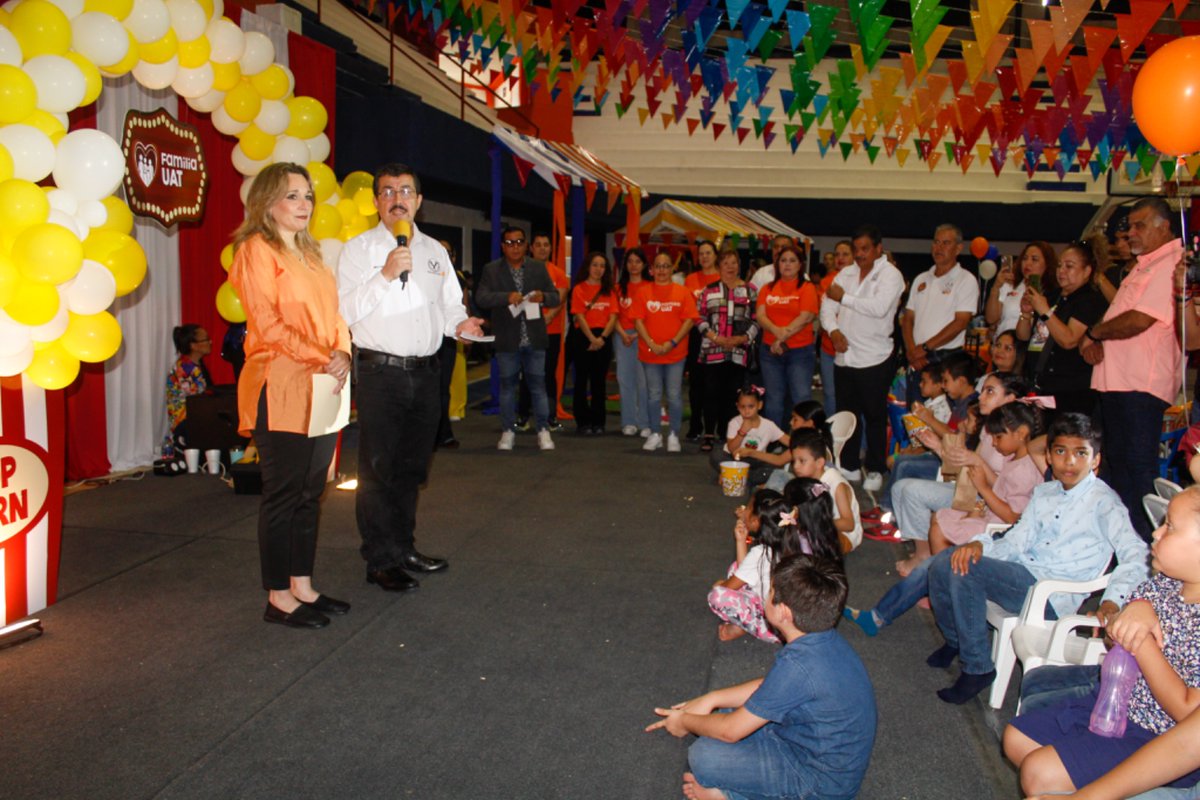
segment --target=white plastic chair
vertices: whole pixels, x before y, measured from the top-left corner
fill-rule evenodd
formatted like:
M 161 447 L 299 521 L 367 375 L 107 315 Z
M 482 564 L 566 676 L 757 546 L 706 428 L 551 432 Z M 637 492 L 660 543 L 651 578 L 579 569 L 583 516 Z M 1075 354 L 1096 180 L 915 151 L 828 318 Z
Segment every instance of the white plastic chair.
M 1156 529 L 1162 524 L 1167 512 L 1167 508 L 1169 504 L 1169 500 L 1157 494 L 1148 494 L 1143 496 L 1143 509 L 1150 521 L 1153 528 Z
M 1153 482 L 1155 493 L 1160 497 L 1164 499 L 1169 500 L 1182 491 L 1182 487 L 1166 478 L 1156 477 Z
M 1096 617 L 1076 614 L 1060 618 L 1049 627 L 1036 624 L 1018 624 L 1012 633 L 1012 647 L 1024 673 L 1041 666 L 1052 665 L 1095 665 L 1101 663 L 1107 650 L 1102 637 L 1086 637 L 1073 634 L 1078 628 L 1094 628 L 1099 624 Z M 1017 713 L 1021 712 L 1021 703 L 1019 699 Z
M 855 434 L 857 423 L 855 415 L 849 411 L 840 411 L 829 417 L 828 422 L 833 443 L 833 454 L 836 466 L 840 472 L 842 468 L 840 458 L 843 447 Z

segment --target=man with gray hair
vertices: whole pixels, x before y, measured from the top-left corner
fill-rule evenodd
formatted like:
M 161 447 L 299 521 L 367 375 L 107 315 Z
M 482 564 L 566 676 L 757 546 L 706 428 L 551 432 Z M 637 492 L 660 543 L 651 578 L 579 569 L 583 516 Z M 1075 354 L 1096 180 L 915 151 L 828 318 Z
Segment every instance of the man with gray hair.
M 1153 480 L 1158 474 L 1158 453 L 1163 413 L 1175 399 L 1180 386 L 1180 347 L 1174 332 L 1173 278 L 1175 268 L 1183 254 L 1183 243 L 1171 230 L 1171 209 L 1164 199 L 1150 196 L 1135 203 L 1129 215 L 1129 247 L 1137 261 L 1117 291 L 1102 321 L 1089 328 L 1078 344 L 1085 360 L 1094 366 L 1091 385 L 1099 394 L 1099 413 L 1106 444 L 1101 474 L 1125 503 L 1137 532 L 1149 542 L 1152 531 L 1148 518 L 1141 511 L 1141 497 L 1153 491 Z

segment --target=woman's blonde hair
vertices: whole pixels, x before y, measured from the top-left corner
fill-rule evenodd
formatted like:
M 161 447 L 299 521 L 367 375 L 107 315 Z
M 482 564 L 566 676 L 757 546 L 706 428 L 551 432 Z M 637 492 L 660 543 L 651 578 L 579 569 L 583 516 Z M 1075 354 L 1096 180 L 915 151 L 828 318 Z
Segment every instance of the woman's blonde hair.
M 271 213 L 272 208 L 287 192 L 290 174 L 304 177 L 311 192 L 312 184 L 308 171 L 302 166 L 293 163 L 283 162 L 267 166 L 255 177 L 247 196 L 245 219 L 234 233 L 234 250 L 254 235 L 261 235 L 271 246 L 284 251 L 285 246 Z M 321 261 L 320 246 L 306 227 L 296 233 L 295 244 L 302 253 Z

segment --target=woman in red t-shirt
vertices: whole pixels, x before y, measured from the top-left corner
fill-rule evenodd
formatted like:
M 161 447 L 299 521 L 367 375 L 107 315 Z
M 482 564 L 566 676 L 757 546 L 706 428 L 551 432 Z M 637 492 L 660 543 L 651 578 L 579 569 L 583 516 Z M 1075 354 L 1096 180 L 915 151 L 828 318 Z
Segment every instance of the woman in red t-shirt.
M 672 282 L 673 265 L 669 255 L 661 251 L 654 259 L 652 269 L 653 283 L 641 289 L 636 295 L 630 314 L 639 335 L 639 356 L 646 378 L 649 414 L 652 432 L 642 448 L 651 452 L 664 446 L 659 424 L 664 388 L 666 392 L 669 418 L 667 452 L 680 452 L 681 448 L 678 436 L 682 419 L 682 379 L 687 350 L 687 335 L 698 318 L 694 297 L 688 289 Z
M 705 431 L 704 401 L 705 396 L 704 381 L 705 370 L 698 364 L 702 341 L 698 331 L 693 328 L 689 336 L 686 364 L 688 376 L 690 417 L 687 437 L 689 441 L 700 441 Z M 693 299 L 697 300 L 706 288 L 721 279 L 717 263 L 718 250 L 713 242 L 699 239 L 696 246 L 699 269 L 688 274 L 683 285 L 691 292 Z M 714 426 L 717 420 L 712 420 Z
M 815 360 L 813 322 L 819 310 L 819 299 L 816 287 L 804 278 L 803 259 L 799 250 L 790 244 L 779 251 L 776 262 L 777 278 L 763 288 L 757 299 L 756 321 L 764 333 L 760 349 L 760 364 L 766 391 L 764 415 L 782 429 L 787 411 L 791 406 L 811 399 L 811 389 Z
M 832 416 L 836 411 L 834 383 L 834 363 L 836 354 L 831 340 L 827 332 L 821 331 L 820 365 L 823 401 L 823 407 L 827 416 Z M 847 240 L 840 240 L 834 247 L 834 265 L 821 280 L 818 287 L 818 293 L 821 299 L 841 269 L 853 263 L 853 254 L 851 242 Z
M 575 328 L 572 334 L 575 367 L 574 412 L 578 434 L 583 435 L 603 435 L 606 410 L 606 377 L 612 354 L 611 337 L 616 327 L 618 308 L 612 272 L 607 257 L 599 252 L 592 252 L 586 257 L 587 271 L 586 279 L 576 285 L 571 293 L 570 310 Z

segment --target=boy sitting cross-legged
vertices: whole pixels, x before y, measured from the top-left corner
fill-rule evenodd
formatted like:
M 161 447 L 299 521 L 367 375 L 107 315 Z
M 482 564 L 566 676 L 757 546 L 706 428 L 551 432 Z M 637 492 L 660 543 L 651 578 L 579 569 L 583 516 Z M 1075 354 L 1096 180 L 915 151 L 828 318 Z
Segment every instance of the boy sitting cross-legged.
M 654 709 L 663 718 L 647 727 L 647 731 L 664 728 L 674 736 L 699 735 L 688 751 L 691 771 L 684 774 L 683 793 L 694 800 L 712 800 L 769 797 L 844 799 L 855 798 L 868 765 L 876 728 L 876 708 L 872 686 L 861 660 L 835 629 L 847 596 L 847 579 L 841 566 L 831 560 L 800 554 L 782 559 L 772 574 L 772 590 L 763 610 L 768 621 L 787 642 L 766 677 L 708 693 L 672 707 Z

